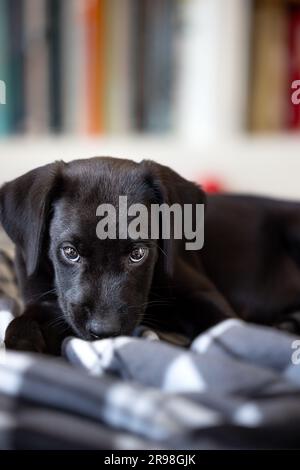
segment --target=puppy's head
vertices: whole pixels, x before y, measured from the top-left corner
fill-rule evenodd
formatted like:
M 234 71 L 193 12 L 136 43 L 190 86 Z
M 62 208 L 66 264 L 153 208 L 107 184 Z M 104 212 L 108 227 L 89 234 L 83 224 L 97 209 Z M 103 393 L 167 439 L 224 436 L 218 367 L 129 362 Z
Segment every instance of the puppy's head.
M 107 158 L 96 158 L 87 160 L 78 160 L 67 164 L 59 162 L 37 169 L 6 185 L 0 191 L 1 222 L 8 234 L 22 251 L 28 276 L 37 276 L 46 257 L 53 267 L 55 288 L 59 304 L 66 320 L 78 336 L 89 339 L 130 333 L 138 323 L 142 321 L 155 270 L 162 255 L 165 262 L 159 265 L 171 276 L 174 249 L 170 241 L 166 242 L 151 239 L 151 223 L 149 210 L 148 227 L 148 236 L 136 239 L 120 236 L 120 196 L 127 196 L 127 205 L 140 204 L 149 209 L 152 204 L 173 203 L 203 202 L 203 194 L 199 188 L 183 179 L 167 168 L 151 162 L 134 163 L 128 160 Z M 114 235 L 101 240 L 97 231 L 99 220 L 97 209 L 102 204 L 116 208 L 116 220 L 111 222 L 110 228 L 115 228 Z

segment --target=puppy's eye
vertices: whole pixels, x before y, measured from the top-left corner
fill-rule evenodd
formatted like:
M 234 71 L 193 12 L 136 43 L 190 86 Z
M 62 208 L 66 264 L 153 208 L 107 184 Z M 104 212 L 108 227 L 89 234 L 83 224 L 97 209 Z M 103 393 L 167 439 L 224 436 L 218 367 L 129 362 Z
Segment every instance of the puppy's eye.
M 137 263 L 141 261 L 146 255 L 148 252 L 148 250 L 146 248 L 140 247 L 138 248 L 133 249 L 129 257 L 130 261 L 133 263 Z
M 74 262 L 74 263 L 79 261 L 80 260 L 80 256 L 76 249 L 74 247 L 70 246 L 65 246 L 62 248 L 62 252 L 65 258 L 69 261 Z

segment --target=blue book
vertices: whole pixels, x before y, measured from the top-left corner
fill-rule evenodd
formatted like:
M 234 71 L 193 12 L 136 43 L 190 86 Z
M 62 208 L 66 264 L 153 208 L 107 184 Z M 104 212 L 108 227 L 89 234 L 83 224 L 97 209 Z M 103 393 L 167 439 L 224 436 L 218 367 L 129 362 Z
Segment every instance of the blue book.
M 60 132 L 62 129 L 62 111 L 61 88 L 61 50 L 60 46 L 61 42 L 62 24 L 61 16 L 62 12 L 61 4 L 61 0 L 47 0 L 46 5 L 47 9 L 48 31 L 49 63 L 49 93 L 50 115 L 50 130 L 53 132 Z
M 24 80 L 23 65 L 23 24 L 22 20 L 23 4 L 22 0 L 0 0 L 0 80 L 5 81 L 6 97 L 6 105 L 0 105 L 0 135 L 6 135 L 23 130 L 24 120 L 24 88 L 23 84 Z
M 172 0 L 142 0 L 134 0 L 133 7 L 133 41 L 135 48 L 133 60 L 134 92 L 134 103 L 133 110 L 136 130 L 152 132 L 167 132 L 171 127 L 172 95 L 174 68 L 174 44 L 177 3 Z
M 7 88 L 9 77 L 8 54 L 8 0 L 0 0 L 0 79 L 4 82 L 5 86 L 6 96 L 6 104 L 0 104 L 0 136 L 7 135 L 10 131 L 10 117 L 9 113 L 10 109 L 10 103 L 8 97 Z
M 9 109 L 11 125 L 11 129 L 15 134 L 24 130 L 24 50 L 24 24 L 23 20 L 24 0 L 9 0 L 9 26 L 8 49 L 8 55 L 9 77 L 7 85 L 7 97 Z
M 146 23 L 144 71 L 144 96 L 145 116 L 144 118 L 145 130 L 149 132 L 168 132 L 171 128 L 172 122 L 172 98 L 173 86 L 175 45 L 174 43 L 175 31 L 176 11 L 177 3 L 172 0 L 157 1 L 145 0 L 146 6 Z

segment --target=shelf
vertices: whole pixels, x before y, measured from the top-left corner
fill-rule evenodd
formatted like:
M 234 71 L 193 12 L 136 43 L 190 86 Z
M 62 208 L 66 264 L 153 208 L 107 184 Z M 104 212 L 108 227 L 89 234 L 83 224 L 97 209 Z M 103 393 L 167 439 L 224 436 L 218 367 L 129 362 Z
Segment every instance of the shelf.
M 144 158 L 150 158 L 170 166 L 187 178 L 199 181 L 204 178 L 211 177 L 219 177 L 230 190 L 271 195 L 280 197 L 293 198 L 300 198 L 300 136 L 292 135 L 274 136 L 223 138 L 198 143 L 169 137 L 158 137 L 142 135 L 134 136 L 93 138 L 81 137 L 22 137 L 0 140 L 0 183 L 11 179 L 37 166 L 59 159 L 67 161 L 77 158 L 82 158 L 100 155 L 107 155 L 131 158 L 138 161 Z

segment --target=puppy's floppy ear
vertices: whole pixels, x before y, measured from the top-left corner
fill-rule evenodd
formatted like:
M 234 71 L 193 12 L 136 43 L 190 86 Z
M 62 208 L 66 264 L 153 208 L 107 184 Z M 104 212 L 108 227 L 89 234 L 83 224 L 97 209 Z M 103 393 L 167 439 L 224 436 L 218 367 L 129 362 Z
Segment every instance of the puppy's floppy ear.
M 8 183 L 4 184 L 0 190 L 0 221 L 7 234 L 16 245 L 21 248 L 25 259 L 26 269 L 29 276 L 33 274 L 37 267 L 46 221 L 55 187 L 56 188 L 64 162 L 56 162 L 33 170 L 18 178 Z
M 150 160 L 145 160 L 140 163 L 145 170 L 147 183 L 152 187 L 156 196 L 156 203 L 160 204 L 165 203 L 171 206 L 176 203 L 179 204 L 183 208 L 185 203 L 194 207 L 198 204 L 205 204 L 206 200 L 205 192 L 198 185 L 183 178 L 179 174 L 167 167 Z M 183 250 L 183 243 L 186 241 L 171 240 L 163 240 L 163 246 L 162 248 L 165 254 L 165 264 L 167 272 L 171 274 L 173 270 L 173 259 L 177 252 Z

